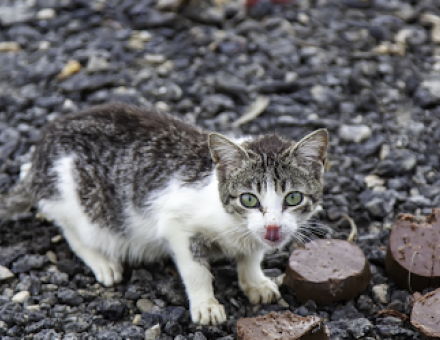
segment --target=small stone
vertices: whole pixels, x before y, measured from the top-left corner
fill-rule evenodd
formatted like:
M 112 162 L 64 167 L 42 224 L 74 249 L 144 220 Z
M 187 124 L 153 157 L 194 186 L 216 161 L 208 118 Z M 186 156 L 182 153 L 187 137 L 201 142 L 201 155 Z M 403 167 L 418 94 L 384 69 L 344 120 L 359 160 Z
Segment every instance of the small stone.
M 303 12 L 299 12 L 297 18 L 298 22 L 302 24 L 303 25 L 308 25 L 310 21 L 310 19 L 308 15 Z
M 379 176 L 388 176 L 390 177 L 404 174 L 413 170 L 417 164 L 417 157 L 415 153 L 409 150 L 405 149 L 396 149 L 390 151 L 386 156 L 384 160 L 380 161 L 377 166 L 376 171 Z
M 81 65 L 78 61 L 74 60 L 69 60 L 62 70 L 61 73 L 58 74 L 57 78 L 58 80 L 62 80 L 65 79 L 78 72 L 81 70 Z
M 166 59 L 163 55 L 159 54 L 146 54 L 144 55 L 144 59 L 147 63 L 154 64 L 160 64 L 166 61 Z
M 371 137 L 372 133 L 371 128 L 365 125 L 346 125 L 344 124 L 340 126 L 339 131 L 339 136 L 343 141 L 348 142 L 352 142 L 359 143 Z
M 105 58 L 101 58 L 93 55 L 89 58 L 86 70 L 87 70 L 88 73 L 93 73 L 98 72 L 105 71 L 109 70 L 110 66 L 108 62 Z
M 158 101 L 155 103 L 155 107 L 158 111 L 169 112 L 170 108 L 170 106 L 166 103 L 162 101 Z
M 54 18 L 56 14 L 55 10 L 51 8 L 45 8 L 47 9 L 43 9 L 38 12 L 37 13 L 36 18 L 39 20 L 48 20 Z
M 440 44 L 440 25 L 434 25 L 431 31 L 431 39 L 434 43 L 439 44 Z
M 5 335 L 8 329 L 8 324 L 6 322 L 2 321 L 0 321 L 0 336 L 1 336 Z
M 330 109 L 334 107 L 338 101 L 336 100 L 337 98 L 337 93 L 329 87 L 324 86 L 320 85 L 316 85 L 312 87 L 310 91 L 313 98 L 320 106 L 325 108 Z
M 50 262 L 53 263 L 57 263 L 57 255 L 52 251 L 47 251 L 46 255 Z
M 0 281 L 9 279 L 14 277 L 14 275 L 9 269 L 5 267 L 0 265 Z
M 84 321 L 78 321 L 76 322 L 69 322 L 64 324 L 64 331 L 67 333 L 79 333 L 83 332 L 90 326 L 89 323 L 88 323 Z
M 84 301 L 82 297 L 75 291 L 69 289 L 64 291 L 58 292 L 58 297 L 61 301 L 61 302 L 71 306 L 79 306 Z
M 169 75 L 174 68 L 174 62 L 170 60 L 165 61 L 163 64 L 156 68 L 156 72 L 160 75 L 162 76 L 166 76 Z
M 127 339 L 132 340 L 144 340 L 145 338 L 145 333 L 143 328 L 135 326 L 136 325 L 132 325 L 125 328 L 120 332 L 120 336 L 125 340 Z
M 38 49 L 41 51 L 45 51 L 49 49 L 51 46 L 50 42 L 48 41 L 40 41 L 38 45 Z
M 372 290 L 373 296 L 374 299 L 379 302 L 383 304 L 387 304 L 389 301 L 388 293 L 389 287 L 387 284 L 380 284 L 373 286 Z
M 45 263 L 47 262 L 47 258 L 44 256 L 36 254 L 31 254 L 33 255 L 25 255 L 21 257 L 16 261 L 12 264 L 12 272 L 15 273 L 22 273 L 27 272 L 32 269 L 38 269 L 42 268 Z
M 133 31 L 130 36 L 129 40 L 128 41 L 128 48 L 135 50 L 143 50 L 145 47 L 145 42 L 146 42 L 152 39 L 152 35 L 147 31 Z
M 46 284 L 42 285 L 42 290 L 45 291 L 49 292 L 53 292 L 58 290 L 59 286 L 55 284 L 49 283 L 50 284 Z
M 0 23 L 4 26 L 9 26 L 15 24 L 27 22 L 33 19 L 35 15 L 35 11 L 27 6 L 21 5 L 15 6 L 4 6 L 0 7 Z
M 7 298 L 7 299 L 11 299 L 14 295 L 14 290 L 10 288 L 5 288 L 3 291 L 2 295 L 0 296 L 3 296 Z
M 116 332 L 107 330 L 103 330 L 105 331 L 102 331 L 97 334 L 96 335 L 96 340 L 122 340 L 122 338 Z
M 151 300 L 147 299 L 140 299 L 136 302 L 136 306 L 141 313 L 145 313 L 149 312 L 153 308 L 154 304 Z
M 27 297 L 28 298 L 30 295 L 31 294 L 27 291 L 22 291 L 16 294 L 12 297 L 12 302 L 14 302 L 18 303 L 23 304 Z
M 158 0 L 156 4 L 156 8 L 161 11 L 177 11 L 181 5 L 182 4 L 182 0 Z
M 385 180 L 375 175 L 367 175 L 369 176 L 365 176 L 364 181 L 368 188 L 371 188 L 379 186 L 383 186 L 385 184 Z
M 26 306 L 25 309 L 29 311 L 37 311 L 41 310 L 41 309 L 40 305 L 28 305 L 30 306 Z
M 360 319 L 351 320 L 346 323 L 348 323 L 348 327 L 347 328 L 350 334 L 356 339 L 363 337 L 368 333 L 375 327 L 373 325 L 368 319 L 364 318 L 358 318 Z
M 121 318 L 125 315 L 126 310 L 126 306 L 122 300 L 114 299 L 107 299 L 102 301 L 97 305 L 96 309 L 96 313 L 101 315 L 108 319 L 113 320 L 117 320 Z
M 57 235 L 53 237 L 52 236 L 51 241 L 53 243 L 58 243 L 63 239 L 62 235 Z
M 132 323 L 135 325 L 139 325 L 139 324 L 141 320 L 141 314 L 136 314 L 134 318 L 133 319 Z
M 431 40 L 435 43 L 440 43 L 440 17 L 436 15 L 428 13 L 421 15 L 421 21 L 427 23 L 432 23 Z
M 204 334 L 200 332 L 196 332 L 194 335 L 194 336 L 193 340 L 207 340 L 207 339 Z
M 9 41 L 2 41 L 4 42 L 0 42 L 0 52 L 17 52 L 20 50 L 20 46 L 17 42 Z
M 377 197 L 376 197 L 366 203 L 365 206 L 366 209 L 372 216 L 380 218 L 386 217 L 388 213 L 386 206 L 386 203 L 383 198 Z
M 350 305 L 346 305 L 336 309 L 331 315 L 331 321 L 335 321 L 352 320 L 364 317 L 364 315 L 359 312 L 354 306 Z
M 373 315 L 376 310 L 376 307 L 373 301 L 369 296 L 365 295 L 362 295 L 358 298 L 357 303 L 357 307 L 359 310 L 361 312 L 367 316 Z
M 440 80 L 436 79 L 430 79 L 423 81 L 421 84 L 422 87 L 428 90 L 433 97 L 437 100 L 439 100 L 440 98 Z
M 179 322 L 172 320 L 170 320 L 165 324 L 164 331 L 167 334 L 174 337 L 181 333 L 182 333 L 182 327 L 179 323 Z
M 160 325 L 158 324 L 156 324 L 156 325 L 150 328 L 145 331 L 145 340 L 154 340 L 160 337 L 161 331 Z

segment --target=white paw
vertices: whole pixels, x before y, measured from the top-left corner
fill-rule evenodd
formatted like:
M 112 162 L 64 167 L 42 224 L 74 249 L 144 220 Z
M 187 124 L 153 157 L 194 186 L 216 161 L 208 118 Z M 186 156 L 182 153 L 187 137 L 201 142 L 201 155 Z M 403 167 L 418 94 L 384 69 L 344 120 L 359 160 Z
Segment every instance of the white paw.
M 277 284 L 269 279 L 266 279 L 258 285 L 242 285 L 244 293 L 246 294 L 252 304 L 265 304 L 277 301 L 281 296 L 280 292 L 279 292 Z
M 191 306 L 191 316 L 193 323 L 204 325 L 217 325 L 223 323 L 226 319 L 226 315 L 225 311 L 224 306 L 219 303 L 215 298 L 213 298 L 206 301 L 199 303 L 197 303 Z
M 122 267 L 119 262 L 114 262 L 104 258 L 95 259 L 90 266 L 95 275 L 97 281 L 107 287 L 113 286 L 115 284 L 121 282 L 123 277 L 122 275 L 123 271 Z

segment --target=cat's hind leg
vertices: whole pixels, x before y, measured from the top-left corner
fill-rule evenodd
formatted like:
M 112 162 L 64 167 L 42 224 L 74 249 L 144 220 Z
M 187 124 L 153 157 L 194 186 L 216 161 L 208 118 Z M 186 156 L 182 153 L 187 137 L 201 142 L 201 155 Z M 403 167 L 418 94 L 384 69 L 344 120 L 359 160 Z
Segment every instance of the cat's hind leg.
M 99 240 L 105 239 L 106 232 L 99 229 L 99 226 L 92 224 L 84 213 L 75 207 L 75 203 L 67 205 L 66 201 L 53 201 L 43 200 L 39 202 L 39 210 L 45 215 L 55 222 L 61 228 L 66 239 L 73 252 L 93 271 L 97 281 L 101 283 L 105 286 L 110 286 L 121 281 L 123 269 L 119 260 L 105 255 L 105 253 L 98 248 Z M 92 247 L 94 243 L 97 247 Z M 70 209 L 67 210 L 68 205 Z
M 47 199 L 40 200 L 38 204 L 39 210 L 62 228 L 65 237 L 74 253 L 92 270 L 95 275 L 97 281 L 106 286 L 110 286 L 122 280 L 122 267 L 119 260 L 120 256 L 120 248 L 121 243 L 114 242 L 116 236 L 111 234 L 111 231 L 101 227 L 97 223 L 93 223 L 81 203 L 78 191 L 78 184 L 73 173 L 74 165 L 74 156 L 70 156 L 59 159 L 55 164 L 54 169 L 57 174 L 56 186 L 58 191 L 58 195 Z
M 74 253 L 93 271 L 97 281 L 108 287 L 120 282 L 123 277 L 123 270 L 120 261 L 106 257 L 103 253 L 86 245 L 74 231 L 71 231 L 64 227 L 64 235 Z

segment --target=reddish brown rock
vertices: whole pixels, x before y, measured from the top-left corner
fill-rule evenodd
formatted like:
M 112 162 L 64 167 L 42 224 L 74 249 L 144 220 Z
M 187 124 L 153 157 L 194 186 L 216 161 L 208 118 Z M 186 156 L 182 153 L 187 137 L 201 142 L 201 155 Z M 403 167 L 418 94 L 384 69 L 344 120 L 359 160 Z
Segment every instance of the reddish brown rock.
M 414 327 L 424 336 L 428 338 L 436 339 L 440 339 L 440 288 L 423 296 L 416 298 L 413 307 L 411 315 L 411 322 Z
M 273 312 L 269 314 L 252 318 L 240 318 L 237 324 L 237 340 L 257 340 L 261 339 L 268 340 L 295 340 L 299 339 L 304 340 L 329 340 L 329 332 L 326 326 L 323 325 L 322 321 L 319 317 L 315 316 L 302 317 L 298 315 L 293 314 L 288 310 L 285 314 L 280 314 Z
M 440 287 L 440 209 L 433 209 L 432 213 L 428 216 L 424 222 L 417 223 L 414 216 L 409 214 L 400 214 L 397 222 L 391 233 L 385 260 L 386 269 L 389 276 L 399 287 L 416 291 L 421 291 L 429 287 Z
M 364 291 L 367 287 L 371 277 L 369 264 L 362 250 L 357 246 L 347 241 L 332 239 L 320 239 L 307 243 L 303 248 L 295 250 L 290 257 L 285 276 L 284 283 L 295 290 L 298 300 L 303 303 L 309 300 L 313 300 L 320 305 L 329 305 L 335 302 L 347 300 L 354 298 Z

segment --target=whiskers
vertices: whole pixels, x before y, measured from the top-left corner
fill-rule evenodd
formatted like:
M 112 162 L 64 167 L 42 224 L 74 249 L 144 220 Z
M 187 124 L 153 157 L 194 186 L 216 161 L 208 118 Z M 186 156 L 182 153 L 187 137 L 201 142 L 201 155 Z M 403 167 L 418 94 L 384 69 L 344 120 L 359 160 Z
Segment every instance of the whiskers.
M 333 230 L 328 226 L 315 220 L 310 220 L 303 224 L 297 229 L 291 233 L 290 237 L 300 246 L 302 246 L 307 243 L 313 240 L 320 238 L 326 238 L 327 234 L 331 236 L 333 234 Z

